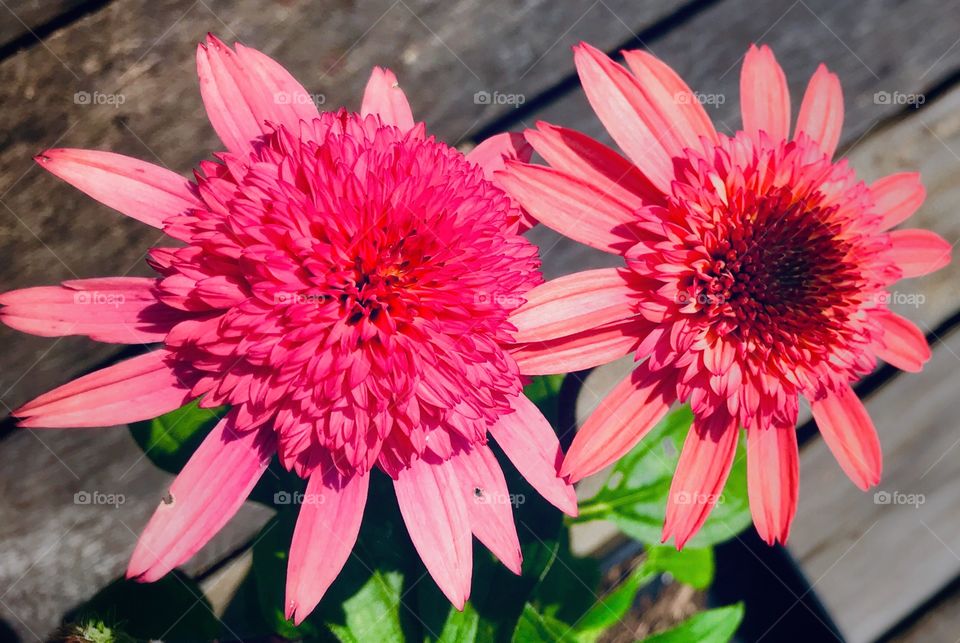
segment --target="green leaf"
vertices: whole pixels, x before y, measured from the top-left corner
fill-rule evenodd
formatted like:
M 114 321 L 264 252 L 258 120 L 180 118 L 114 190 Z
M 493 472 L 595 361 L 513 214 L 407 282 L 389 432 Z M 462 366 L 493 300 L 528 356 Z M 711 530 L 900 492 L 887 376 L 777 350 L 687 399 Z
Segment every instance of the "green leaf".
M 714 574 L 714 560 L 712 548 L 697 548 L 685 547 L 682 551 L 678 551 L 672 546 L 655 546 L 647 549 L 644 565 L 650 571 L 656 573 L 669 573 L 678 581 L 700 590 L 708 588 L 712 582 Z
M 401 601 L 403 593 L 404 575 L 397 571 L 388 571 L 374 570 L 362 585 L 359 590 L 341 604 L 345 616 L 343 624 L 330 621 L 326 624 L 343 643 L 360 643 L 373 640 L 378 641 L 403 643 L 406 639 L 400 616 Z
M 726 643 L 732 639 L 742 620 L 744 612 L 742 603 L 730 606 L 708 610 L 697 614 L 671 629 L 644 639 L 642 643 Z
M 565 376 L 561 375 L 536 376 L 524 389 L 524 394 L 537 405 L 546 418 L 555 429 L 558 425 L 559 411 L 559 395 Z
M 133 423 L 129 427 L 132 436 L 150 460 L 161 469 L 174 473 L 178 473 L 202 441 L 226 411 L 226 407 L 207 409 L 198 407 L 198 399 L 184 406 L 152 420 Z
M 531 643 L 537 641 L 547 643 L 576 643 L 577 640 L 570 626 L 552 617 L 539 613 L 533 606 L 528 603 L 524 607 L 511 640 L 515 643 Z
M 137 639 L 192 640 L 212 640 L 222 635 L 220 621 L 213 613 L 209 602 L 196 582 L 176 570 L 153 583 L 140 583 L 132 580 L 118 579 L 102 589 L 73 614 L 68 615 L 67 621 L 85 623 L 96 621 L 118 624 L 126 634 Z
M 692 413 L 687 406 L 669 414 L 632 450 L 619 461 L 601 490 L 592 498 L 580 503 L 580 516 L 574 521 L 610 520 L 631 537 L 646 544 L 659 544 L 670 486 L 682 446 L 693 419 Z M 701 529 L 687 546 L 704 547 L 730 539 L 751 524 L 746 484 L 746 460 L 742 439 L 736 451 L 735 461 L 722 496 Z

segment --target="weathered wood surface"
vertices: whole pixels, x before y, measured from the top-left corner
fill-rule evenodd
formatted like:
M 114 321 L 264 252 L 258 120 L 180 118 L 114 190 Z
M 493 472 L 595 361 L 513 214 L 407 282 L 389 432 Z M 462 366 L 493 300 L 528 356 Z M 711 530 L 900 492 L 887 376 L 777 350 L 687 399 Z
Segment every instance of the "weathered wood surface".
M 39 36 L 35 31 L 68 12 L 90 4 L 89 0 L 6 0 L 0 4 L 0 48 L 3 48 L 23 38 L 25 46 L 32 41 L 24 36 L 35 38 Z
M 475 91 L 535 94 L 573 72 L 568 46 L 584 37 L 611 48 L 673 10 L 680 2 L 547 3 L 542 1 L 479 3 L 470 2 L 244 3 L 141 2 L 121 0 L 51 35 L 45 42 L 0 63 L 0 103 L 5 106 L 5 125 L 0 131 L 0 246 L 0 290 L 110 274 L 147 274 L 141 261 L 147 248 L 161 239 L 157 231 L 121 217 L 35 168 L 30 157 L 47 146 L 104 148 L 151 160 L 184 173 L 218 145 L 200 105 L 193 60 L 195 45 L 208 29 L 263 49 L 283 62 L 309 89 L 323 94 L 326 105 L 356 107 L 372 64 L 395 68 L 418 116 L 427 120 L 432 130 L 451 142 L 460 141 L 512 106 L 475 104 Z M 27 640 L 51 631 L 64 611 L 122 572 L 134 542 L 170 479 L 143 460 L 124 428 L 84 431 L 14 432 L 3 439 L 0 511 L 4 558 L 0 565 L 1 617 Z M 33 395 L 65 381 L 116 353 L 116 347 L 98 345 L 83 338 L 39 339 L 1 329 L 0 417 Z M 200 571 L 257 531 L 264 512 L 253 507 L 233 522 L 231 529 L 201 553 L 189 569 Z M 77 490 L 125 494 L 125 504 L 109 510 L 71 504 Z M 73 102 L 76 91 L 123 97 L 123 105 L 84 105 Z M 490 33 L 498 33 L 499 45 L 491 48 Z

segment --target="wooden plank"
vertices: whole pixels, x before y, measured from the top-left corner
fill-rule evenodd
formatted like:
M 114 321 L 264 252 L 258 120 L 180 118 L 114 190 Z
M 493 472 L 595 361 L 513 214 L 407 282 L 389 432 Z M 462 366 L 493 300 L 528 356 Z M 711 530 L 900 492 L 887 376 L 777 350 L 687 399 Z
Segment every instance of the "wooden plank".
M 898 627 L 896 633 L 883 639 L 889 643 L 928 643 L 932 641 L 955 641 L 960 633 L 960 588 L 954 588 L 929 606 L 929 610 L 905 627 Z
M 36 30 L 72 10 L 90 4 L 89 0 L 8 0 L 0 4 L 0 49 L 27 35 L 34 35 Z

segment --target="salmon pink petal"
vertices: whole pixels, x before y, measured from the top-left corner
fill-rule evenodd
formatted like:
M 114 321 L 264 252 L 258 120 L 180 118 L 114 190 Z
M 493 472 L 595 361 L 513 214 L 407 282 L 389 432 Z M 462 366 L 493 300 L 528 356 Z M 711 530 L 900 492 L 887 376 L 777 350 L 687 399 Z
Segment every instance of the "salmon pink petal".
M 458 610 L 462 610 L 470 593 L 472 570 L 472 553 L 471 528 L 466 501 L 461 493 L 450 492 L 459 488 L 460 484 L 452 464 L 438 459 L 428 461 L 422 458 L 415 460 L 406 468 L 400 470 L 394 484 L 399 507 L 411 539 L 427 569 L 444 594 Z
M 633 351 L 641 341 L 637 333 L 637 323 L 631 319 L 627 321 L 585 331 L 551 340 L 518 344 L 510 349 L 511 354 L 523 374 L 528 375 L 541 375 L 574 372 L 602 365 L 623 357 Z
M 155 292 L 156 279 L 130 277 L 68 281 L 61 286 L 27 288 L 0 294 L 0 321 L 20 331 L 47 337 L 74 335 L 86 335 L 97 341 L 128 344 L 140 344 L 162 341 L 171 328 L 186 317 L 184 313 L 158 302 Z
M 372 114 L 378 115 L 384 124 L 395 126 L 404 131 L 412 130 L 415 124 L 410 105 L 393 72 L 388 69 L 374 67 L 365 89 L 361 109 L 361 115 L 366 116 Z
M 572 517 L 577 514 L 576 496 L 572 486 L 560 478 L 559 473 L 563 455 L 558 439 L 552 427 L 534 403 L 521 394 L 512 401 L 515 412 L 501 417 L 490 429 L 491 434 L 520 473 L 546 500 Z
M 522 343 L 555 339 L 626 319 L 634 315 L 631 303 L 632 289 L 618 269 L 610 268 L 579 272 L 552 280 L 536 287 L 524 295 L 527 302 L 513 312 L 508 320 L 518 329 L 515 335 L 515 342 Z
M 512 500 L 501 468 L 490 448 L 482 443 L 456 453 L 450 461 L 454 468 L 464 496 L 473 533 L 508 569 L 520 575 L 522 556 L 512 510 Z
M 467 160 L 481 167 L 487 180 L 494 180 L 495 173 L 505 168 L 505 160 L 515 160 L 523 162 L 529 161 L 532 155 L 533 149 L 521 133 L 507 132 L 489 137 L 481 142 L 466 155 Z
M 90 150 L 58 148 L 48 150 L 35 157 L 36 161 L 48 171 L 105 205 L 125 215 L 159 229 L 165 219 L 195 208 L 203 207 L 203 203 L 196 194 L 196 187 L 189 181 L 175 173 L 156 165 L 114 153 Z
M 882 455 L 880 443 L 873 423 L 861 401 L 848 384 L 838 391 L 828 393 L 825 398 L 811 402 L 812 413 L 823 439 L 845 473 L 859 488 L 866 490 L 880 482 L 882 468 Z
M 606 252 L 619 253 L 637 242 L 637 236 L 631 226 L 635 221 L 631 207 L 608 194 L 585 182 L 551 168 L 521 163 L 507 162 L 507 170 L 497 175 L 502 187 L 540 222 L 570 238 Z
M 903 229 L 889 232 L 892 245 L 886 257 L 902 270 L 903 278 L 919 277 L 936 271 L 948 265 L 951 259 L 952 248 L 951 244 L 932 231 L 921 229 Z
M 771 49 L 765 45 L 759 47 L 751 45 L 744 59 L 740 80 L 741 111 L 744 131 L 753 138 L 760 131 L 765 132 L 773 141 L 788 140 L 790 131 L 791 109 L 789 91 L 786 78 Z
M 920 372 L 924 364 L 931 358 L 932 354 L 930 347 L 922 331 L 910 321 L 901 316 L 887 310 L 877 310 L 870 315 L 881 324 L 883 334 L 874 342 L 873 349 L 879 358 L 899 369 L 910 372 Z
M 526 139 L 551 167 L 565 174 L 578 177 L 633 209 L 651 205 L 663 204 L 663 194 L 629 161 L 610 148 L 582 133 L 540 121 L 536 130 L 530 129 L 525 132 Z
M 345 477 L 331 465 L 316 469 L 310 476 L 291 543 L 286 584 L 286 618 L 298 625 L 310 614 L 339 573 L 349 557 L 358 536 L 368 492 L 370 475 L 357 473 Z
M 643 50 L 626 50 L 622 53 L 629 69 L 633 72 L 644 95 L 646 103 L 640 114 L 662 145 L 674 156 L 679 156 L 685 148 L 701 149 L 701 137 L 711 143 L 717 143 L 717 133 L 701 102 L 675 71 L 660 59 Z
M 797 440 L 795 426 L 775 426 L 761 427 L 753 426 L 747 430 L 748 493 L 751 512 L 758 534 L 769 544 L 786 542 L 797 505 L 799 481 Z
M 809 82 L 802 101 L 796 125 L 795 140 L 804 134 L 817 143 L 821 151 L 828 157 L 832 157 L 837 147 L 841 133 L 844 112 L 842 88 L 838 77 L 827 69 L 826 65 L 820 64 Z
M 153 418 L 180 407 L 190 400 L 190 390 L 176 376 L 166 361 L 170 353 L 164 350 L 159 350 L 126 360 L 84 376 L 42 395 L 12 413 L 22 419 L 19 426 L 53 428 L 110 426 Z
M 869 188 L 875 204 L 874 211 L 882 217 L 881 229 L 889 229 L 903 222 L 917 211 L 925 199 L 926 193 L 919 174 L 914 172 L 906 172 L 887 176 L 876 181 Z
M 679 551 L 700 528 L 719 499 L 734 461 L 739 432 L 735 420 L 727 417 L 718 418 L 714 416 L 706 422 L 696 418 L 684 442 L 670 490 L 663 533 L 662 542 L 667 542 L 672 536 Z
M 229 151 L 244 156 L 252 151 L 254 140 L 273 131 L 271 124 L 284 126 L 291 131 L 298 131 L 301 119 L 309 121 L 320 115 L 308 93 L 283 67 L 260 52 L 237 44 L 237 52 L 209 33 L 206 42 L 199 45 L 197 51 L 197 65 L 201 94 L 208 117 L 219 137 Z
M 575 482 L 599 471 L 628 452 L 666 415 L 675 397 L 663 374 L 651 372 L 646 362 L 639 365 L 628 377 L 623 380 L 604 398 L 578 431 L 563 462 L 561 474 L 568 477 L 571 482 Z
M 666 136 L 664 142 L 659 139 L 674 126 L 669 119 L 665 124 L 660 122 L 664 115 L 659 113 L 652 106 L 635 77 L 600 51 L 584 42 L 574 48 L 574 61 L 585 93 L 590 104 L 611 137 L 642 172 L 661 192 L 669 192 L 673 176 L 672 157 L 680 152 L 674 137 Z M 652 127 L 652 122 L 660 125 Z
M 234 423 L 235 411 L 221 420 L 200 446 L 174 481 L 167 496 L 161 502 L 138 540 L 126 572 L 126 577 L 145 582 L 153 582 L 190 558 L 210 540 L 239 509 L 267 467 L 274 452 L 274 440 L 272 430 L 245 430 Z

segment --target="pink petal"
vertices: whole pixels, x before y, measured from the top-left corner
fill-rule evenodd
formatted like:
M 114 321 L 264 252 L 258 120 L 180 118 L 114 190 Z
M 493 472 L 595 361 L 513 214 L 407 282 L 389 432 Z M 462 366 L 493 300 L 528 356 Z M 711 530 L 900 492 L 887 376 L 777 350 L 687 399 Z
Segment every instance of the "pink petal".
M 839 391 L 829 393 L 824 399 L 811 402 L 812 413 L 823 439 L 846 474 L 861 489 L 866 490 L 880 482 L 882 468 L 882 456 L 880 444 L 874 425 L 861 401 L 848 384 Z
M 533 147 L 551 167 L 567 175 L 577 177 L 633 209 L 663 203 L 663 194 L 633 164 L 608 147 L 584 134 L 541 121 L 537 123 L 537 130 L 527 130 L 524 135 Z
M 706 423 L 696 418 L 685 440 L 670 490 L 663 533 L 662 543 L 674 537 L 677 550 L 681 549 L 700 528 L 719 499 L 734 461 L 739 432 L 735 420 L 724 418 Z
M 521 373 L 528 375 L 541 375 L 574 372 L 602 365 L 620 358 L 632 352 L 641 341 L 638 331 L 638 324 L 632 320 L 623 322 L 547 341 L 518 344 L 510 349 L 511 354 L 517 363 Z
M 919 277 L 936 271 L 948 265 L 951 259 L 952 248 L 951 244 L 932 231 L 921 229 L 902 229 L 889 232 L 892 247 L 887 254 L 887 258 L 902 270 L 903 278 Z
M 675 398 L 675 394 L 660 373 L 652 373 L 645 362 L 639 365 L 604 398 L 578 431 L 568 451 L 561 470 L 561 475 L 567 476 L 571 482 L 575 482 L 599 471 L 627 453 L 665 416 Z
M 922 331 L 910 321 L 892 312 L 885 310 L 878 310 L 871 313 L 872 318 L 879 322 L 883 330 L 883 334 L 872 347 L 878 357 L 899 369 L 910 372 L 920 372 L 924 364 L 931 358 L 932 354 L 930 347 Z
M 210 33 L 206 42 L 199 45 L 197 52 L 197 69 L 202 97 L 210 122 L 229 151 L 241 155 L 251 152 L 254 140 L 273 130 L 267 123 L 282 125 L 292 132 L 298 132 L 300 120 L 312 120 L 320 115 L 307 91 L 280 65 L 262 53 L 238 44 L 236 52 Z
M 472 554 L 471 527 L 466 503 L 461 493 L 454 492 L 460 485 L 453 467 L 449 462 L 437 459 L 429 462 L 421 458 L 399 472 L 394 484 L 401 513 L 412 541 L 432 577 L 445 595 L 458 610 L 462 610 L 469 596 L 472 572 Z
M 634 291 L 626 282 L 619 269 L 609 268 L 585 271 L 564 276 L 543 284 L 525 293 L 526 303 L 514 311 L 508 321 L 518 329 L 514 340 L 519 343 L 551 340 L 626 319 L 634 315 L 631 297 Z
M 926 194 L 925 189 L 921 182 L 919 173 L 910 173 L 906 172 L 887 176 L 876 181 L 869 188 L 875 204 L 874 211 L 882 217 L 882 229 L 889 229 L 901 223 L 914 214 L 924 201 Z
M 195 186 L 189 181 L 171 171 L 149 163 L 114 153 L 91 150 L 57 148 L 49 149 L 35 157 L 36 161 L 48 171 L 100 202 L 132 218 L 157 228 L 161 228 L 164 220 L 194 208 L 205 207 L 195 193 Z
M 471 150 L 466 156 L 469 161 L 481 167 L 487 179 L 493 181 L 495 172 L 505 169 L 505 160 L 517 160 L 523 162 L 529 161 L 532 155 L 533 149 L 521 133 L 505 132 L 488 138 Z
M 131 277 L 67 281 L 61 286 L 27 288 L 0 294 L 0 321 L 20 331 L 47 337 L 71 335 L 86 335 L 97 341 L 113 343 L 140 344 L 162 341 L 171 328 L 186 317 L 184 313 L 158 302 L 154 289 L 156 279 Z
M 497 174 L 502 187 L 540 222 L 568 237 L 592 247 L 608 252 L 619 253 L 637 242 L 637 238 L 631 227 L 636 220 L 630 207 L 612 196 L 581 180 L 544 166 L 508 162 L 506 171 Z
M 454 454 L 450 462 L 454 468 L 464 496 L 473 533 L 503 564 L 516 574 L 520 575 L 522 557 L 512 510 L 512 500 L 502 471 L 492 451 L 486 445 L 478 444 Z
M 759 534 L 770 546 L 776 542 L 785 543 L 788 537 L 791 523 L 797 507 L 799 479 L 798 466 L 798 450 L 795 426 L 771 426 L 760 428 L 749 428 L 747 438 L 748 491 L 750 507 L 754 523 Z
M 563 455 L 558 439 L 552 427 L 534 403 L 521 394 L 512 401 L 515 412 L 501 417 L 490 429 L 491 434 L 520 473 L 546 500 L 572 517 L 577 514 L 576 497 L 572 486 L 560 478 L 559 473 Z
M 235 411 L 223 418 L 206 438 L 174 481 L 167 496 L 159 505 L 140 537 L 127 568 L 126 577 L 145 582 L 154 582 L 190 558 L 212 538 L 239 509 L 267 467 L 274 452 L 274 438 L 271 430 L 245 430 L 234 425 Z
M 370 477 L 368 473 L 343 476 L 331 465 L 316 469 L 309 479 L 291 543 L 286 584 L 286 617 L 298 625 L 310 614 L 342 569 L 352 550 L 358 535 L 366 502 Z
M 190 400 L 189 389 L 176 376 L 166 361 L 169 355 L 166 350 L 157 350 L 116 364 L 89 374 L 42 395 L 13 412 L 13 415 L 23 418 L 19 426 L 53 428 L 110 426 L 153 418 L 180 407 Z
M 585 43 L 574 47 L 574 60 L 585 93 L 593 109 L 611 137 L 644 174 L 661 192 L 669 192 L 673 175 L 672 156 L 679 151 L 674 137 L 666 137 L 664 142 L 659 138 L 674 125 L 668 121 L 664 128 L 662 121 L 656 129 L 651 127 L 651 122 L 658 122 L 662 116 L 652 107 L 635 77 L 600 51 Z
M 758 47 L 751 45 L 745 57 L 740 80 L 741 108 L 744 132 L 755 138 L 759 131 L 764 131 L 774 141 L 788 140 L 790 130 L 791 109 L 789 91 L 786 78 L 771 49 L 765 45 Z
M 399 85 L 396 77 L 392 71 L 378 67 L 374 67 L 365 89 L 361 109 L 361 115 L 366 116 L 372 114 L 378 115 L 384 124 L 393 125 L 404 131 L 412 129 L 415 124 L 411 108 L 405 95 Z
M 798 116 L 794 139 L 799 138 L 801 134 L 805 134 L 818 144 L 822 152 L 829 157 L 833 156 L 840 138 L 844 112 L 842 88 L 838 77 L 821 64 L 811 78 L 803 98 Z

